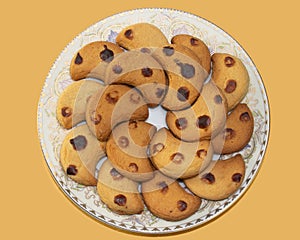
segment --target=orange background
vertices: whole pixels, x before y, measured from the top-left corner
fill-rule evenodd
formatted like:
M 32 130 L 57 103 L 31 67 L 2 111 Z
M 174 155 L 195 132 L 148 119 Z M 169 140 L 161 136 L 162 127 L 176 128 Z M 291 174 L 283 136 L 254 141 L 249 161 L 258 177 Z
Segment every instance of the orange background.
M 1 224 L 0 239 L 123 239 L 144 239 L 148 238 L 122 232 L 110 228 L 90 218 L 73 205 L 56 186 L 44 161 L 39 144 L 36 127 L 36 114 L 39 97 L 45 79 L 53 63 L 64 47 L 78 34 L 89 26 L 106 17 L 125 10 L 143 7 L 166 7 L 180 9 L 203 17 L 211 21 L 232 35 L 244 47 L 258 67 L 266 86 L 271 106 L 271 134 L 268 149 L 261 170 L 251 187 L 237 204 L 219 218 L 197 229 L 180 234 L 170 236 L 158 237 L 164 239 L 265 239 L 299 238 L 299 179 L 300 163 L 298 151 L 299 133 L 299 77 L 297 73 L 299 69 L 299 8 L 294 1 L 236 1 L 166 0 L 88 1 L 38 1 L 28 0 L 1 4 L 1 33 L 1 95 L 1 169 L 1 209 L 0 214 Z

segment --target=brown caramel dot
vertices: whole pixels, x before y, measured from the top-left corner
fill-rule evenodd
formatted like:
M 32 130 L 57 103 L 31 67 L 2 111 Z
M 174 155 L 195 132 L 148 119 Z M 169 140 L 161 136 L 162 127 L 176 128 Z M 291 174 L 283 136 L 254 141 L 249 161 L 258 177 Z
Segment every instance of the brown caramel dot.
M 138 172 L 138 168 L 137 164 L 133 163 L 130 163 L 129 166 L 129 171 L 134 173 L 137 172 Z
M 222 97 L 220 95 L 216 95 L 214 98 L 215 103 L 217 104 L 221 104 L 223 101 Z
M 101 60 L 105 61 L 106 62 L 111 62 L 114 58 L 114 54 L 112 50 L 108 49 L 107 45 L 104 45 L 104 50 L 100 52 L 100 56 Z
M 163 182 L 159 182 L 157 185 L 161 188 L 161 192 L 164 194 L 167 193 L 168 189 L 169 189 L 168 186 L 165 181 L 161 181 Z
M 164 146 L 162 143 L 158 143 L 154 145 L 153 146 L 153 154 L 155 154 L 163 150 Z
M 127 199 L 126 198 L 124 195 L 120 194 L 118 196 L 117 194 L 114 198 L 114 203 L 120 206 L 125 206 L 126 204 Z
M 145 67 L 147 68 L 143 68 L 141 71 L 143 76 L 146 77 L 151 77 L 153 74 L 153 70 L 151 68 Z
M 72 115 L 72 108 L 67 107 L 63 107 L 61 110 L 61 113 L 63 117 L 68 117 Z
M 114 91 L 107 93 L 105 99 L 106 99 L 108 103 L 113 104 L 115 104 L 118 100 L 119 98 L 118 93 L 119 95 L 118 91 Z
M 127 39 L 132 40 L 133 38 L 133 31 L 131 29 L 127 29 L 129 30 L 126 30 L 124 34 Z
M 213 174 L 211 173 L 207 173 L 203 175 L 201 179 L 204 181 L 209 184 L 213 184 L 215 182 L 215 178 Z
M 119 74 L 123 71 L 122 67 L 119 65 L 114 65 L 112 69 L 114 73 Z
M 199 39 L 193 38 L 190 39 L 190 44 L 193 46 L 197 46 L 199 41 L 197 40 Z
M 235 64 L 235 60 L 231 57 L 227 56 L 226 58 L 225 56 L 224 62 L 227 67 L 231 67 Z
M 129 127 L 130 129 L 134 129 L 138 127 L 137 124 L 137 122 L 133 120 L 130 120 L 129 123 Z
M 67 169 L 67 174 L 69 175 L 73 175 L 73 176 L 77 174 L 78 171 L 75 165 L 69 165 Z
M 233 138 L 235 135 L 235 131 L 234 130 L 230 128 L 226 128 L 224 134 L 224 136 L 225 140 L 229 140 Z
M 240 117 L 240 121 L 245 121 L 245 122 L 250 120 L 250 116 L 248 112 L 245 112 L 241 114 Z
M 155 94 L 157 98 L 161 98 L 163 95 L 165 91 L 165 90 L 161 88 L 157 88 Z
M 136 93 L 132 93 L 130 96 L 130 101 L 136 104 L 138 104 L 139 103 L 141 99 L 140 95 Z
M 235 80 L 228 80 L 226 84 L 226 86 L 225 90 L 227 93 L 231 93 L 235 91 L 237 84 Z
M 187 120 L 186 118 L 178 118 L 177 120 L 176 118 L 175 124 L 178 129 L 181 130 L 185 129 L 187 126 L 188 121 Z
M 164 48 L 163 46 L 163 53 L 167 56 L 172 56 L 173 55 L 175 51 L 173 47 L 169 46 L 165 46 Z
M 83 62 L 83 59 L 79 53 L 80 52 L 78 52 L 75 59 L 75 64 L 79 65 L 80 64 Z
M 85 148 L 87 145 L 87 140 L 84 136 L 80 135 L 76 136 L 75 138 L 71 139 L 70 138 L 70 143 L 73 147 L 74 150 L 79 151 L 85 149 Z
M 187 207 L 187 203 L 185 201 L 181 200 L 180 199 L 177 203 L 177 208 L 181 211 L 185 211 Z
M 98 113 L 95 111 L 94 110 L 90 116 L 90 120 L 96 125 L 97 125 L 101 122 L 102 118 L 100 114 L 96 114 Z
M 123 176 L 114 168 L 113 167 L 110 171 L 110 175 L 112 176 L 113 180 L 119 180 L 123 178 Z
M 180 87 L 177 91 L 177 97 L 179 101 L 184 101 L 188 100 L 190 92 L 186 87 Z
M 206 128 L 210 125 L 211 121 L 210 117 L 206 115 L 204 115 L 199 117 L 198 117 L 196 125 L 197 125 L 197 127 L 202 129 Z
M 196 154 L 197 154 L 198 157 L 204 159 L 207 155 L 207 151 L 203 149 L 199 149 L 201 150 L 198 150 Z
M 170 158 L 171 160 L 172 161 L 176 164 L 181 164 L 183 162 L 184 158 L 183 154 L 177 152 L 177 153 L 172 154 Z
M 123 148 L 125 148 L 129 145 L 129 141 L 127 137 L 123 136 L 121 136 L 118 140 L 118 145 Z
M 240 182 L 242 178 L 242 174 L 238 173 L 236 173 L 232 175 L 232 181 L 238 183 Z

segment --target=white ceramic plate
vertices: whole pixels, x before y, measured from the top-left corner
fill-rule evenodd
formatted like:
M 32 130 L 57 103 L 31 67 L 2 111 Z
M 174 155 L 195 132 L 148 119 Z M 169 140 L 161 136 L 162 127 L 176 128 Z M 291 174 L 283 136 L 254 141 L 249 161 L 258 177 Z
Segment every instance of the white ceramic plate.
M 198 227 L 221 214 L 242 196 L 255 177 L 261 164 L 267 145 L 269 133 L 269 106 L 263 82 L 254 64 L 243 48 L 229 35 L 220 28 L 204 19 L 186 12 L 170 9 L 138 9 L 130 11 L 123 12 L 107 18 L 96 23 L 80 34 L 65 48 L 57 59 L 50 71 L 42 91 L 38 108 L 38 129 L 41 145 L 47 164 L 54 179 L 61 189 L 75 204 L 89 215 L 102 222 L 121 229 L 134 232 L 154 234 L 171 233 Z M 100 40 L 106 40 L 114 42 L 117 34 L 123 27 L 139 22 L 147 22 L 159 27 L 169 40 L 175 35 L 186 33 L 200 38 L 208 45 L 211 53 L 224 52 L 237 56 L 243 61 L 250 75 L 250 84 L 249 91 L 243 102 L 247 103 L 252 110 L 255 120 L 254 133 L 250 142 L 241 152 L 246 162 L 246 175 L 243 183 L 236 193 L 222 201 L 209 201 L 203 200 L 200 209 L 192 216 L 184 220 L 176 222 L 165 221 L 154 216 L 147 210 L 138 215 L 128 216 L 121 216 L 110 211 L 100 200 L 95 187 L 85 187 L 69 179 L 62 170 L 59 161 L 60 146 L 68 131 L 61 128 L 56 119 L 55 109 L 58 98 L 65 88 L 72 83 L 69 74 L 69 65 L 73 56 L 81 47 L 90 42 Z M 151 112 L 153 119 L 163 118 L 159 110 Z

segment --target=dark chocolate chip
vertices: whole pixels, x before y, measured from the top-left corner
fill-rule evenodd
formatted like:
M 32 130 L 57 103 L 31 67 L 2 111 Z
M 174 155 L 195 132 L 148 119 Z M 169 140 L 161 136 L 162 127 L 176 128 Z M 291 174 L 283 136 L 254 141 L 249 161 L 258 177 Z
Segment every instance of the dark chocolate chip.
M 146 48 L 144 47 L 139 50 L 143 53 L 145 53 L 150 54 L 151 52 L 149 48 Z
M 129 145 L 129 141 L 127 137 L 123 136 L 121 136 L 118 140 L 118 145 L 123 148 L 125 148 Z
M 139 94 L 137 93 L 132 93 L 130 96 L 130 101 L 136 104 L 138 104 L 140 102 L 141 98 Z
M 126 204 L 127 199 L 126 198 L 124 195 L 120 194 L 118 196 L 117 194 L 114 198 L 114 203 L 120 206 L 125 206 Z
M 227 93 L 231 93 L 235 91 L 237 84 L 235 80 L 228 80 L 226 84 L 226 86 L 225 90 Z
M 154 144 L 153 147 L 153 154 L 155 154 L 163 150 L 164 146 L 162 143 L 156 143 L 158 144 Z
M 67 174 L 69 175 L 73 175 L 73 176 L 77 174 L 78 171 L 75 165 L 69 165 L 67 169 Z
M 185 211 L 187 207 L 187 203 L 185 201 L 181 200 L 180 199 L 177 203 L 177 208 L 181 211 Z
M 215 182 L 215 178 L 213 174 L 211 173 L 208 173 L 204 174 L 201 178 L 202 180 L 210 184 L 213 184 Z
M 241 114 L 240 117 L 240 121 L 245 121 L 245 122 L 250 120 L 250 116 L 248 112 L 245 112 Z
M 133 163 L 130 163 L 129 166 L 129 171 L 134 173 L 137 172 L 138 172 L 138 168 L 137 164 Z
M 224 62 L 227 67 L 231 67 L 235 64 L 235 60 L 231 57 L 227 56 L 226 58 L 225 56 Z
M 187 120 L 186 118 L 178 118 L 177 120 L 176 118 L 175 124 L 178 129 L 181 130 L 185 129 L 187 126 L 188 121 Z
M 232 175 L 232 181 L 238 183 L 240 182 L 242 178 L 242 174 L 238 173 L 236 173 Z
M 180 66 L 181 71 L 181 75 L 185 78 L 189 79 L 195 76 L 195 69 L 193 65 L 186 63 L 182 63 L 177 61 L 176 63 L 179 67 Z
M 63 107 L 61 110 L 61 113 L 63 117 L 68 117 L 72 115 L 72 108 L 67 107 Z
M 199 40 L 195 38 L 191 38 L 190 40 L 190 44 L 193 46 L 197 46 L 199 41 Z
M 123 71 L 122 67 L 119 65 L 114 65 L 112 69 L 114 73 L 119 74 Z
M 163 53 L 167 56 L 172 56 L 173 55 L 175 51 L 173 47 L 169 46 L 165 46 L 164 48 L 163 46 Z
M 127 39 L 132 40 L 133 38 L 133 31 L 131 29 L 127 29 L 129 30 L 126 30 L 124 34 Z
M 169 189 L 168 186 L 165 181 L 161 181 L 163 182 L 159 182 L 157 185 L 161 188 L 161 192 L 164 194 L 167 193 L 168 189 Z
M 225 140 L 229 140 L 233 138 L 235 135 L 235 134 L 234 130 L 230 128 L 226 128 L 224 132 L 224 136 Z
M 151 68 L 145 67 L 147 68 L 143 68 L 141 71 L 143 76 L 146 77 L 151 77 L 153 74 L 153 70 Z
M 157 88 L 155 94 L 157 98 L 161 98 L 163 95 L 165 91 L 165 90 L 161 88 Z
M 111 62 L 114 58 L 114 52 L 106 47 L 108 46 L 106 45 L 104 45 L 105 50 L 104 48 L 104 50 L 100 52 L 100 57 L 103 61 L 107 62 Z
M 196 154 L 197 154 L 198 157 L 204 159 L 207 155 L 207 151 L 203 149 L 199 149 L 201 150 L 198 150 Z
M 114 180 L 119 180 L 123 178 L 123 176 L 114 168 L 113 167 L 110 171 L 110 174 Z
M 177 97 L 179 101 L 184 101 L 188 100 L 190 92 L 188 89 L 189 88 L 184 87 L 180 87 L 177 91 Z
M 220 95 L 216 95 L 214 98 L 215 103 L 217 104 L 221 104 L 223 101 L 222 97 Z
M 172 161 L 176 164 L 180 164 L 182 163 L 184 159 L 184 155 L 180 153 L 177 152 L 177 153 L 172 154 L 170 158 L 171 160 Z
M 113 104 L 114 104 L 118 101 L 119 97 L 119 95 L 118 91 L 113 91 L 111 92 L 110 92 L 106 94 L 106 98 L 104 99 L 106 99 L 108 103 Z
M 93 111 L 90 117 L 90 120 L 95 124 L 93 125 L 98 125 L 102 119 L 101 115 L 99 113 L 98 115 L 96 111 Z
M 77 135 L 79 136 L 74 137 L 76 138 L 70 139 L 70 143 L 73 147 L 74 150 L 79 151 L 85 149 L 87 145 L 87 141 L 86 137 L 85 137 L 81 135 Z
M 211 121 L 210 117 L 206 115 L 204 115 L 199 117 L 198 117 L 196 125 L 197 125 L 197 127 L 202 129 L 206 128 L 210 125 Z
M 79 52 L 78 52 L 75 59 L 75 64 L 79 65 L 80 64 L 83 62 L 83 58 L 81 56 Z

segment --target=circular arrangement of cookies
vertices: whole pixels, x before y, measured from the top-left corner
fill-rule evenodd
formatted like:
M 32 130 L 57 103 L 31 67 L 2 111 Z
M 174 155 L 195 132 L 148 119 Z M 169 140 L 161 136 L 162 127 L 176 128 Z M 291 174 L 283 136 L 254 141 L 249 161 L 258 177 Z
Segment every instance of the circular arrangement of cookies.
M 62 128 L 70 130 L 62 143 L 60 157 L 61 166 L 67 176 L 78 183 L 87 186 L 95 186 L 101 200 L 112 211 L 118 214 L 139 214 L 147 209 L 155 216 L 168 221 L 178 221 L 186 218 L 198 211 L 203 199 L 215 201 L 227 198 L 235 192 L 241 185 L 245 176 L 245 162 L 240 152 L 250 141 L 254 127 L 254 119 L 249 107 L 242 101 L 248 91 L 250 79 L 246 68 L 240 59 L 227 53 L 215 53 L 211 55 L 205 43 L 197 37 L 183 34 L 175 36 L 169 41 L 157 27 L 146 22 L 125 27 L 116 38 L 116 43 L 101 41 L 89 43 L 77 51 L 70 64 L 70 75 L 74 82 L 65 89 L 58 100 L 56 115 Z M 149 121 L 149 115 L 154 108 L 163 108 L 166 113 L 165 123 L 167 127 L 158 128 Z M 216 158 L 222 154 L 222 160 Z

